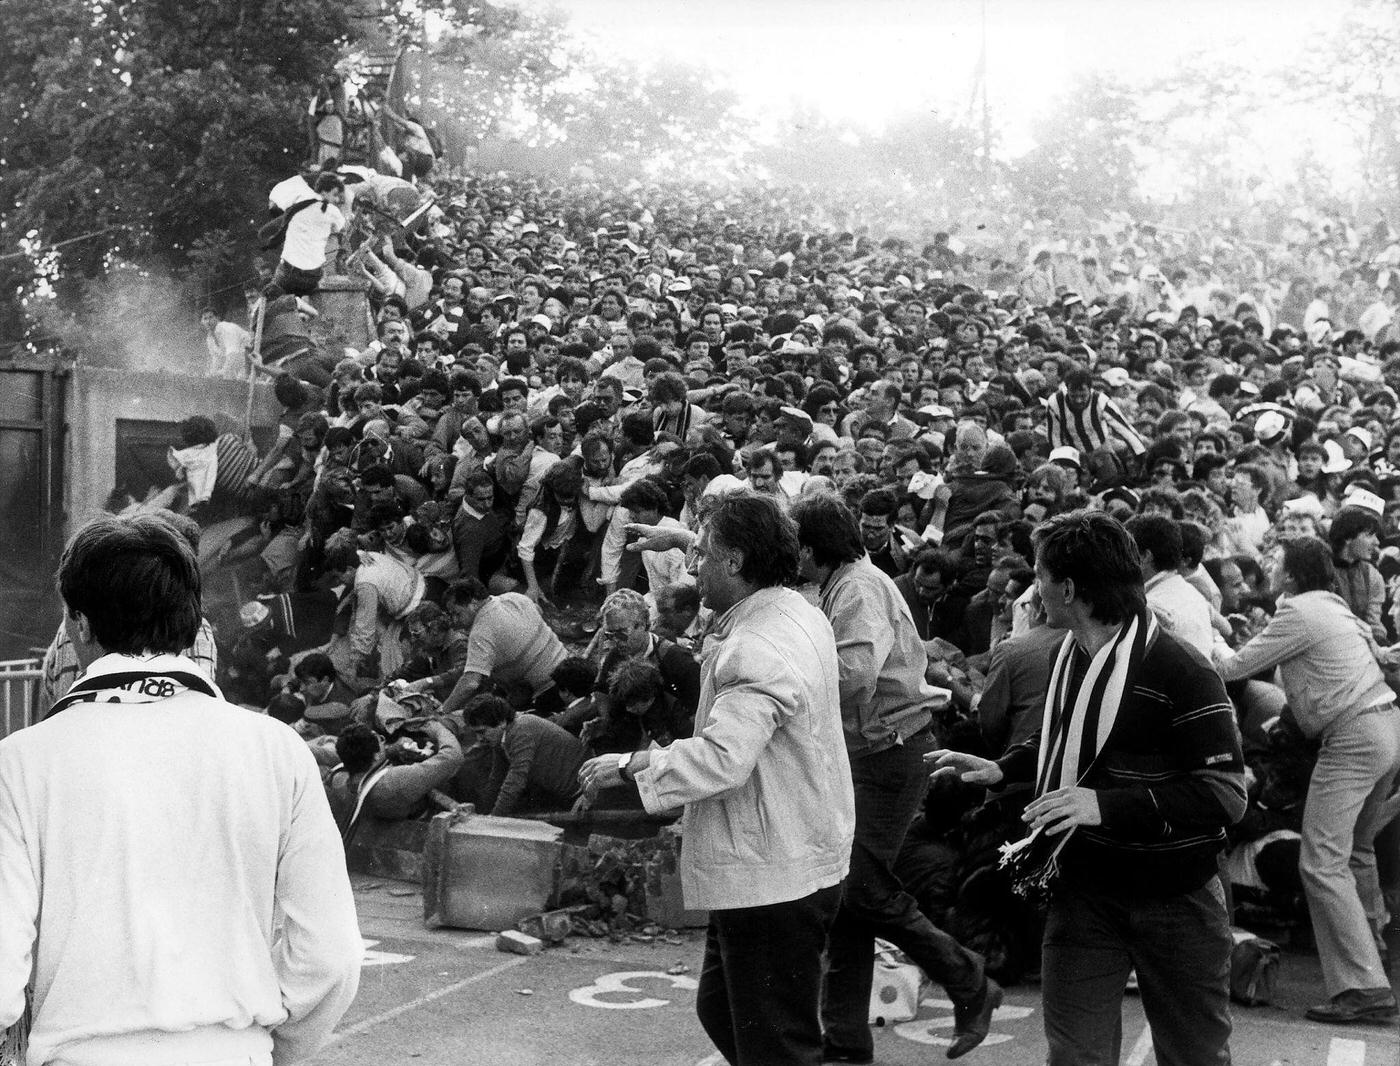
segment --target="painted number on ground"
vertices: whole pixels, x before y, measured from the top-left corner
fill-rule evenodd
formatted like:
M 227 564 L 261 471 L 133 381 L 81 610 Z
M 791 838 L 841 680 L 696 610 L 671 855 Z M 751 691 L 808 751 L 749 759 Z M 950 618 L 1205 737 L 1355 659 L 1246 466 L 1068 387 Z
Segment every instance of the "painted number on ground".
M 412 961 L 416 956 L 371 950 L 380 942 L 362 938 L 364 953 L 362 960 L 362 967 L 400 964 Z
M 602 975 L 593 984 L 573 989 L 568 996 L 575 1003 L 586 1006 L 605 1009 L 645 1009 L 666 1006 L 671 1000 L 649 996 L 641 989 L 632 986 L 633 982 L 656 980 L 665 982 L 674 990 L 694 990 L 699 986 L 695 980 L 684 976 L 652 971 L 624 971 Z
M 924 1018 L 894 1025 L 894 1031 L 903 1038 L 920 1043 L 938 1046 L 950 1046 L 954 1039 L 952 1032 L 954 1026 L 953 1005 L 950 1001 L 942 999 L 923 999 L 920 1006 L 933 1008 L 943 1013 L 931 1018 Z M 1034 1013 L 1034 1008 L 1006 1005 L 997 1009 L 993 1015 L 993 1023 L 1023 1020 Z M 981 1046 L 985 1047 L 1010 1041 L 1014 1038 L 1011 1034 L 991 1032 Z

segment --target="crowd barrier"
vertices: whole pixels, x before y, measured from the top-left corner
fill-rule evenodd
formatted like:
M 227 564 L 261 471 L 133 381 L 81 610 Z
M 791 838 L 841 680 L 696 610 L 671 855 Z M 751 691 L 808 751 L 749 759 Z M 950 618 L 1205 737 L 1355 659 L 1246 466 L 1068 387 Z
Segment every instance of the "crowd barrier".
M 0 739 L 31 724 L 40 682 L 42 678 L 41 661 L 36 658 L 0 661 Z

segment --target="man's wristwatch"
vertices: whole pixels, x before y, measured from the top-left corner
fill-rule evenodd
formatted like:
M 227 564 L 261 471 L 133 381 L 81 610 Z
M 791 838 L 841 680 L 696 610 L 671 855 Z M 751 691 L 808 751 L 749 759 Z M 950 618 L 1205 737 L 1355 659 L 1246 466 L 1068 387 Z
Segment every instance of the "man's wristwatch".
M 619 775 L 622 780 L 629 783 L 633 782 L 634 778 L 628 769 L 634 753 L 628 752 L 619 755 L 618 764 Z

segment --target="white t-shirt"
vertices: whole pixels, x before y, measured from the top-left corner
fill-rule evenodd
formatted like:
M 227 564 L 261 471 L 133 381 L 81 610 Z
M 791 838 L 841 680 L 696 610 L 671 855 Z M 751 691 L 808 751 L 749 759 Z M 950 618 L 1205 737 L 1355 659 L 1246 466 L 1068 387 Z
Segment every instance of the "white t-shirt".
M 298 269 L 311 271 L 322 268 L 326 261 L 326 244 L 330 237 L 343 231 L 346 226 L 346 221 L 339 208 L 329 203 L 322 203 L 303 208 L 289 221 L 281 257 L 287 264 Z
M 278 209 L 284 211 L 294 203 L 304 200 L 316 198 L 317 194 L 301 175 L 296 175 L 274 185 L 269 194 L 269 203 Z

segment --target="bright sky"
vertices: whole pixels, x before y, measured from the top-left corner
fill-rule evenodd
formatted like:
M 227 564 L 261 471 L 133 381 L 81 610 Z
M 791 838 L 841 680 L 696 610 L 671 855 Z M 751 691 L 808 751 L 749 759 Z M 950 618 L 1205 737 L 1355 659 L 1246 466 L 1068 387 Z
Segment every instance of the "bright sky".
M 766 113 L 800 99 L 835 117 L 853 118 L 877 127 L 896 112 L 932 108 L 957 119 L 967 115 L 986 17 L 990 98 L 994 123 L 1003 131 L 1003 148 L 1014 155 L 1030 146 L 1027 126 L 1035 114 L 1079 73 L 1097 69 L 1129 81 L 1149 80 L 1170 73 L 1183 57 L 1205 53 L 1246 70 L 1279 66 L 1312 45 L 1339 19 L 1347 0 L 984 0 L 822 0 L 569 0 L 564 7 L 576 31 L 596 34 L 606 49 L 632 57 L 672 58 L 709 65 L 746 100 L 765 104 Z M 1297 123 L 1269 122 L 1281 150 L 1298 143 Z M 528 6 L 549 7 L 549 0 L 520 0 Z

